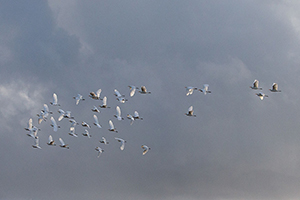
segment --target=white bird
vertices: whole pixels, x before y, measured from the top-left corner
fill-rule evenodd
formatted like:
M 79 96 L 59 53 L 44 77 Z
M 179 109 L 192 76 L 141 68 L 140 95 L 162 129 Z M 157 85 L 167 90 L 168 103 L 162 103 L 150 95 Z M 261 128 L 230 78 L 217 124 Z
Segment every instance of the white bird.
M 134 121 L 134 117 L 130 114 L 127 114 L 127 118 L 131 120 L 130 125 L 132 125 Z
M 50 121 L 51 119 L 51 126 L 53 127 L 53 131 L 57 132 L 58 128 L 60 128 L 60 126 L 57 126 L 57 124 L 54 118 L 51 116 Z
M 58 103 L 58 99 L 56 93 L 53 93 L 53 101 L 49 103 L 52 105 L 55 106 L 60 106 Z
M 189 86 L 184 88 L 186 88 L 186 96 L 191 95 L 192 95 L 194 90 L 198 90 L 197 89 L 196 87 Z
M 89 97 L 93 99 L 97 100 L 101 99 L 100 96 L 102 90 L 100 89 L 98 89 L 96 93 L 92 92 L 91 91 Z
M 26 128 L 23 128 L 27 131 L 33 130 L 32 129 L 33 127 L 32 122 L 32 118 L 30 118 L 28 122 L 28 124 Z
M 102 127 L 100 124 L 96 115 L 93 115 L 94 121 L 96 122 L 92 123 L 99 128 L 103 128 Z
M 116 115 L 113 116 L 115 117 L 120 121 L 125 119 L 121 117 L 121 110 L 119 106 L 117 106 L 116 109 Z
M 125 145 L 126 141 L 124 139 L 118 138 L 115 137 L 116 140 L 121 143 L 120 149 L 123 150 L 124 150 Z
M 55 141 L 53 139 L 51 135 L 49 135 L 48 142 L 47 144 L 52 146 L 56 146 Z
M 121 95 L 119 91 L 116 89 L 113 91 L 115 92 L 115 96 L 117 96 L 117 100 L 122 103 L 124 103 L 128 100 L 124 98 L 124 95 Z
M 131 85 L 129 86 L 128 86 L 130 90 L 130 97 L 133 97 L 136 91 L 136 89 L 140 89 L 135 86 Z
M 75 127 L 76 125 L 80 125 L 79 124 L 76 120 L 72 119 L 69 119 L 70 124 L 71 122 L 71 127 Z
M 208 84 L 204 84 L 203 87 L 203 89 L 199 89 L 199 91 L 204 93 L 206 96 L 207 93 L 211 93 L 211 91 L 209 89 L 209 85 Z
M 58 119 L 58 121 L 60 121 L 64 118 L 67 118 L 72 119 L 75 117 L 71 116 L 71 111 L 65 111 L 61 109 L 60 109 L 57 111 L 61 114 L 60 115 Z
M 109 123 L 110 129 L 107 130 L 112 131 L 118 133 L 118 132 L 114 126 L 113 122 L 110 120 L 109 119 Z
M 41 148 L 39 145 L 39 138 L 36 138 L 35 140 L 35 144 L 31 146 L 34 148 L 42 149 Z
M 108 97 L 104 96 L 102 102 L 103 102 L 102 105 L 98 106 L 101 108 L 111 108 L 107 106 L 107 98 Z
M 38 137 L 37 135 L 38 129 L 37 128 L 33 128 L 29 131 L 31 132 L 26 135 L 35 139 L 39 138 Z
M 78 105 L 81 99 L 83 102 L 85 100 L 81 94 L 77 94 L 77 96 L 72 98 L 76 100 L 75 104 L 76 102 L 76 105 Z
M 100 110 L 95 106 L 92 107 L 94 108 L 90 109 L 94 112 L 100 113 Z
M 140 89 L 139 93 L 144 94 L 151 94 L 151 93 L 149 90 L 148 92 L 145 86 L 141 86 L 141 91 Z
M 149 146 L 143 145 L 140 147 L 143 149 L 143 153 L 141 154 L 145 155 L 151 148 L 147 147 Z
M 44 107 L 42 111 L 43 111 L 44 114 L 43 115 L 46 120 L 49 115 L 50 114 L 52 114 L 51 110 L 50 112 L 48 107 L 47 104 L 44 104 L 43 107 Z
M 62 140 L 62 138 L 59 138 L 60 143 L 61 143 L 60 147 L 69 149 L 69 146 L 63 142 L 65 141 Z
M 252 85 L 253 86 L 250 86 L 251 89 L 260 90 L 262 90 L 261 86 L 260 88 L 259 85 L 259 81 L 255 79 Z
M 270 90 L 272 92 L 281 92 L 281 90 L 278 90 L 278 84 L 277 83 L 273 83 L 272 86 L 272 88 L 268 90 Z
M 78 137 L 76 133 L 75 132 L 75 127 L 70 127 L 70 132 L 68 134 L 74 137 Z
M 42 111 L 41 110 L 40 114 L 37 114 L 38 118 L 38 124 L 41 124 L 42 121 L 46 121 L 46 118 L 44 116 L 44 112 Z
M 82 135 L 87 137 L 90 138 L 91 136 L 89 133 L 89 132 L 86 128 L 84 133 L 82 133 Z
M 135 110 L 133 117 L 135 120 L 138 119 L 142 120 L 144 119 L 140 117 L 138 112 L 136 111 Z
M 104 144 L 107 145 L 110 143 L 103 137 L 102 136 L 102 140 L 99 141 L 99 142 Z
M 91 128 L 89 124 L 88 123 L 83 121 L 81 124 L 84 128 L 85 127 Z
M 196 115 L 194 115 L 193 105 L 192 107 L 191 105 L 188 109 L 188 112 L 184 114 L 188 116 L 192 116 L 196 117 Z
M 98 157 L 97 155 L 98 159 L 103 151 L 104 153 L 104 150 L 99 147 L 97 147 L 95 149 L 98 153 Z
M 256 95 L 262 100 L 265 98 L 263 97 L 267 97 L 269 96 L 261 92 L 260 93 L 256 93 Z

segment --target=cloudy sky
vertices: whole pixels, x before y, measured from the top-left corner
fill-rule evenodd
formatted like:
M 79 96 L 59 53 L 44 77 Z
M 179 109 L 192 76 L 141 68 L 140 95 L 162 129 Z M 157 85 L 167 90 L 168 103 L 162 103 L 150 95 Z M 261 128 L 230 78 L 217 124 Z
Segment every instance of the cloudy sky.
M 230 0 L 226 1 L 218 0 L 90 0 L 86 1 L 70 0 L 38 0 L 18 1 L 0 0 L 0 6 L 0 81 L 1 122 L 0 143 L 0 200 L 98 199 L 195 200 L 210 200 L 299 199 L 300 173 L 299 92 L 300 16 L 300 3 L 295 0 Z M 66 118 L 57 123 L 62 127 L 54 133 L 48 120 L 38 125 L 36 116 L 46 102 L 56 120 L 59 116 L 57 109 L 70 110 L 78 122 L 85 121 L 91 124 L 91 139 L 82 136 L 83 127 L 77 126 L 78 139 L 68 135 L 70 124 Z M 102 102 L 88 98 L 89 92 L 102 89 L 101 97 L 107 96 L 110 109 L 103 109 L 97 115 L 103 128 L 99 129 L 93 125 L 92 107 Z M 34 124 L 40 128 L 39 135 L 41 150 L 32 148 L 34 140 L 26 135 L 25 129 L 30 117 Z M 185 85 L 202 88 L 203 84 L 209 84 L 212 94 L 204 95 L 196 90 L 192 96 L 185 96 Z M 254 79 L 258 79 L 263 90 L 269 97 L 262 101 L 255 95 L 256 91 L 249 88 Z M 128 85 L 145 86 L 152 94 L 144 95 L 137 93 L 130 98 Z M 69 150 L 46 145 L 50 133 L 58 145 L 59 136 L 70 146 Z M 132 114 L 136 109 L 144 120 L 131 124 L 125 114 Z M 117 102 L 113 92 L 116 87 L 129 100 L 124 104 Z M 127 141 L 124 152 L 119 149 L 119 144 L 113 137 L 121 137 Z M 114 116 L 116 105 L 121 107 L 123 120 L 118 122 Z M 108 119 L 112 119 L 119 133 L 108 132 Z M 73 97 L 81 93 L 86 100 L 76 106 Z M 197 118 L 183 115 L 192 104 Z M 268 90 L 275 81 L 282 93 L 272 93 Z M 59 107 L 50 106 L 54 92 L 58 95 Z M 142 155 L 142 143 L 152 148 L 146 155 Z M 109 146 L 98 143 L 102 135 L 109 141 Z M 104 149 L 103 154 L 97 159 L 96 145 Z

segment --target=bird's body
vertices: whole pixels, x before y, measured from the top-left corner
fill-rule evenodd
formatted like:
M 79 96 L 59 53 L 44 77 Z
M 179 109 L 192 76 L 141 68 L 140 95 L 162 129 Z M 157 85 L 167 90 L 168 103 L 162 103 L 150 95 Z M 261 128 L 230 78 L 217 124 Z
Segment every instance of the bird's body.
M 100 124 L 96 115 L 93 115 L 94 121 L 95 121 L 94 124 L 96 126 L 99 128 L 103 128 L 102 127 Z
M 103 137 L 102 136 L 102 140 L 99 141 L 99 142 L 104 144 L 107 145 L 110 143 Z
M 189 86 L 184 88 L 186 88 L 186 96 L 192 95 L 194 90 L 198 90 L 197 89 L 196 87 Z
M 53 106 L 60 106 L 58 103 L 58 99 L 56 93 L 53 93 L 53 101 L 49 103 Z
M 83 102 L 85 100 L 81 94 L 77 94 L 77 96 L 72 98 L 76 99 L 75 100 L 75 104 L 78 105 L 81 99 Z
M 60 115 L 58 119 L 58 121 L 60 121 L 64 118 L 72 119 L 75 118 L 71 116 L 71 111 L 65 111 L 61 109 L 60 109 L 57 111 L 61 114 Z
M 88 130 L 86 128 L 84 133 L 82 133 L 82 135 L 87 137 L 90 138 L 91 136 Z
M 124 95 L 121 95 L 119 91 L 116 89 L 113 91 L 115 92 L 115 96 L 116 96 L 118 101 L 122 103 L 124 103 L 128 100 L 126 99 L 125 99 Z
M 272 92 L 281 92 L 281 90 L 278 90 L 278 84 L 277 83 L 273 83 L 272 86 L 272 88 L 268 90 L 270 90 Z
M 100 89 L 98 89 L 96 93 L 92 92 L 91 91 L 89 97 L 93 99 L 97 100 L 101 99 L 100 96 L 102 90 Z
M 129 85 L 131 86 L 128 86 L 130 90 L 130 94 L 129 92 L 130 97 L 133 97 L 135 93 L 138 88 L 136 86 L 132 85 Z
M 121 143 L 120 149 L 123 150 L 124 150 L 125 145 L 126 141 L 123 139 L 119 138 L 115 138 L 117 141 Z
M 149 146 L 143 145 L 140 147 L 143 149 L 143 153 L 141 154 L 145 155 L 151 148 L 147 147 Z
M 73 127 L 70 127 L 70 132 L 68 134 L 74 137 L 78 137 L 76 133 L 75 132 L 75 127 L 71 126 Z
M 57 132 L 58 128 L 60 128 L 60 126 L 58 126 L 54 118 L 51 116 L 50 121 L 51 119 L 51 126 L 53 127 L 53 131 Z
M 110 131 L 118 133 L 118 132 L 114 126 L 113 122 L 110 120 L 109 119 L 109 123 L 110 129 L 107 129 Z
M 101 108 L 111 108 L 107 106 L 107 98 L 108 97 L 104 96 L 102 102 L 103 102 L 102 105 L 98 106 Z
M 260 88 L 259 85 L 259 81 L 255 79 L 252 85 L 253 86 L 250 86 L 251 89 L 258 90 L 262 90 L 261 86 Z
M 265 98 L 263 97 L 267 97 L 269 96 L 261 92 L 260 93 L 256 93 L 256 95 L 262 100 Z
M 136 111 L 135 110 L 133 117 L 135 120 L 138 119 L 143 120 L 143 118 L 138 115 L 140 114 Z
M 59 137 L 60 144 L 61 142 L 60 147 L 69 149 L 69 146 L 66 144 L 64 142 L 61 137 L 60 139 Z
M 52 137 L 53 136 L 49 135 L 48 142 L 47 144 L 51 146 L 56 146 L 55 142 Z
M 90 129 L 91 128 L 89 124 L 86 122 L 84 121 L 80 124 L 84 127 L 86 127 Z
M 100 156 L 104 151 L 102 148 L 98 147 L 97 147 L 95 149 L 98 153 L 98 157 L 97 155 L 98 159 Z
M 141 86 L 141 91 L 140 89 L 139 93 L 144 94 L 151 94 L 151 93 L 149 90 L 148 92 L 145 86 Z
M 37 133 L 38 133 L 38 129 L 37 128 L 33 128 L 29 131 L 31 132 L 26 135 L 35 139 L 37 139 L 38 138 Z
M 191 105 L 188 109 L 188 112 L 184 114 L 188 116 L 192 116 L 196 117 L 196 115 L 194 115 L 193 105 L 192 107 Z
M 94 112 L 100 113 L 100 110 L 95 106 L 92 107 L 94 108 L 90 109 Z
M 116 115 L 113 116 L 115 117 L 120 121 L 124 119 L 124 118 L 121 117 L 121 110 L 119 106 L 117 106 L 116 109 Z
M 36 138 L 35 140 L 35 144 L 31 146 L 34 148 L 41 149 L 41 147 L 39 145 L 39 138 Z
M 209 89 L 209 85 L 208 84 L 204 84 L 203 87 L 203 89 L 199 89 L 199 91 L 203 93 L 205 96 L 207 93 L 211 93 L 211 91 Z
M 75 127 L 76 125 L 80 125 L 79 124 L 76 120 L 72 119 L 69 119 L 70 124 L 71 122 L 71 127 Z

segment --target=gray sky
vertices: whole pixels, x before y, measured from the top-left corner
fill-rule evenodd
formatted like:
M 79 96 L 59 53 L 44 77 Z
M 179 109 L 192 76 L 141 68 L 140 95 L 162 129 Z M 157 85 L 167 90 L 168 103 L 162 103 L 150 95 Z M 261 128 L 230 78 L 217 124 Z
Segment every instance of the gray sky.
M 0 73 L 1 129 L 0 199 L 15 200 L 40 199 L 44 200 L 61 199 L 106 199 L 187 200 L 210 199 L 215 200 L 234 199 L 238 200 L 267 199 L 298 199 L 300 182 L 299 109 L 299 60 L 300 4 L 297 0 L 283 1 L 250 1 L 160 0 L 102 0 L 94 1 L 54 0 L 48 1 L 32 0 L 19 2 L 2 0 L 0 8 Z M 54 133 L 48 120 L 37 125 L 37 115 L 45 102 L 53 113 L 53 118 L 58 119 L 58 108 L 50 105 L 53 92 L 57 93 L 61 109 L 70 110 L 78 122 L 86 121 L 92 125 L 90 139 L 82 137 L 83 127 L 77 126 L 78 139 L 68 135 L 70 123 L 65 119 L 57 123 L 62 127 Z M 102 89 L 101 96 L 107 96 L 110 109 L 103 109 L 97 115 L 103 128 L 98 130 L 93 124 L 92 106 L 102 103 L 88 97 L 89 92 L 94 91 Z M 34 141 L 26 135 L 25 128 L 30 117 L 40 129 L 39 134 L 41 150 L 32 148 Z M 185 86 L 202 87 L 204 83 L 209 83 L 212 93 L 207 95 L 197 92 L 190 96 L 185 95 Z M 269 97 L 261 101 L 249 87 L 254 79 L 258 79 L 263 90 Z M 129 97 L 128 85 L 145 86 L 152 94 Z M 69 150 L 46 145 L 50 133 L 57 144 L 60 136 L 71 146 Z M 136 109 L 145 120 L 130 123 L 125 114 L 132 114 Z M 116 101 L 113 92 L 116 87 L 129 101 L 123 104 Z M 118 121 L 113 117 L 117 105 L 121 106 L 123 121 Z M 113 121 L 119 132 L 114 133 L 107 131 L 109 118 Z M 190 104 L 194 106 L 196 118 L 184 116 Z M 268 90 L 274 82 L 278 83 L 282 93 L 272 93 Z M 87 99 L 76 106 L 73 97 L 81 93 Z M 127 142 L 123 152 L 114 137 L 124 138 Z M 142 156 L 142 143 L 152 148 L 146 155 Z M 106 146 L 98 142 L 103 135 L 111 143 Z M 97 159 L 96 146 L 103 147 L 104 153 Z

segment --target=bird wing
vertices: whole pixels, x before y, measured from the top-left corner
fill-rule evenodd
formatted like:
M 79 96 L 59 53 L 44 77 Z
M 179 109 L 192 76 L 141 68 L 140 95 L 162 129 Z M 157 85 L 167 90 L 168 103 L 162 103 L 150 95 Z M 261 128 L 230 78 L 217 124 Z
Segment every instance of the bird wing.
M 273 90 L 277 91 L 278 89 L 278 84 L 274 83 L 273 84 L 272 86 Z
M 188 112 L 192 112 L 193 110 L 193 106 L 191 106 L 188 108 Z
M 95 123 L 95 124 L 99 124 L 99 123 L 98 119 L 96 115 L 93 115 L 93 116 Z
M 119 106 L 117 106 L 116 109 L 117 114 L 115 114 L 119 117 L 121 117 L 121 111 Z
M 258 88 L 259 82 L 258 80 L 254 80 L 253 85 L 254 88 Z
M 53 104 L 57 104 L 58 101 L 56 93 L 53 93 Z
M 134 117 L 139 117 L 139 114 L 136 110 L 134 113 Z
M 63 138 L 59 138 L 59 140 L 61 144 L 61 146 L 64 146 L 65 144 L 63 140 L 61 139 Z
M 136 89 L 133 85 L 131 92 L 130 90 L 130 97 L 134 96 Z
M 103 98 L 103 105 L 106 106 L 107 104 L 107 97 L 105 95 Z
M 32 123 L 32 118 L 30 118 L 28 122 L 28 129 L 31 130 L 33 126 Z
M 49 135 L 49 140 L 48 138 L 49 142 L 50 144 L 53 140 L 53 139 L 51 135 Z
M 44 106 L 44 112 L 49 112 L 49 108 L 48 108 L 47 104 L 42 105 Z
M 122 96 L 116 88 L 114 91 L 116 96 L 119 97 L 121 97 Z
M 50 120 L 51 120 L 53 128 L 53 129 L 56 133 L 58 127 L 57 126 L 55 119 L 51 116 Z

